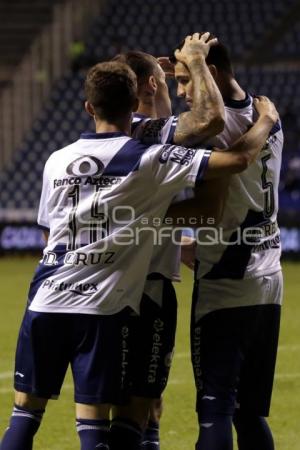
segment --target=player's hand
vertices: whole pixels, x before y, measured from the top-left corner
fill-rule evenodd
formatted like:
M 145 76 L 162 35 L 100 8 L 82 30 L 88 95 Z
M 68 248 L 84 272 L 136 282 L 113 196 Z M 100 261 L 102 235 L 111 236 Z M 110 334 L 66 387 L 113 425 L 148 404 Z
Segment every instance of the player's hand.
M 170 77 L 174 78 L 175 76 L 175 65 L 170 61 L 169 57 L 158 57 L 157 60 L 162 69 L 165 73 L 166 77 Z
M 189 35 L 185 38 L 185 42 L 181 50 L 176 50 L 174 54 L 177 60 L 182 63 L 188 65 L 192 61 L 196 59 L 202 58 L 206 59 L 209 52 L 210 48 L 218 43 L 218 38 L 209 39 L 211 33 L 207 32 L 201 35 L 198 33 L 194 33 L 193 35 Z
M 258 113 L 260 117 L 265 116 L 269 118 L 274 124 L 278 121 L 279 116 L 275 106 L 272 101 L 270 101 L 267 97 L 263 96 L 259 96 L 254 98 L 254 106 Z
M 183 236 L 181 242 L 181 262 L 186 265 L 186 266 L 192 270 L 194 270 L 195 265 L 196 249 L 196 241 L 194 238 L 186 237 L 188 236 Z

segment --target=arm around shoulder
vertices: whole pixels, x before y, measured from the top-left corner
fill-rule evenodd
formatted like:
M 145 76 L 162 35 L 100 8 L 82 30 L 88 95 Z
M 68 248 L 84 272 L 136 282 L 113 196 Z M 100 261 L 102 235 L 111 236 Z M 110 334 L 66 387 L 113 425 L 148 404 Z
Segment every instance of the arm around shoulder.
M 249 131 L 240 138 L 229 148 L 227 152 L 220 152 L 216 151 L 211 154 L 205 174 L 206 179 L 219 177 L 236 173 L 239 173 L 247 169 L 254 161 L 264 146 L 267 139 L 272 128 L 278 119 L 278 114 L 273 103 L 265 97 L 260 97 L 254 100 L 257 111 L 260 115 L 257 121 Z

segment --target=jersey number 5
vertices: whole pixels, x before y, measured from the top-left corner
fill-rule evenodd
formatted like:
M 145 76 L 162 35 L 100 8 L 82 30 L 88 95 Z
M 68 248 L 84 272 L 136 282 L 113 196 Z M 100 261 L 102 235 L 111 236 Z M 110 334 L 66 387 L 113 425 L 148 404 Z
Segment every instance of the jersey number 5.
M 268 170 L 267 161 L 271 158 L 270 154 L 261 158 L 263 171 L 262 172 L 261 179 L 262 183 L 262 187 L 264 191 L 264 216 L 265 218 L 269 218 L 273 215 L 275 207 L 274 194 L 274 187 L 272 182 L 271 181 L 267 181 L 267 174 Z

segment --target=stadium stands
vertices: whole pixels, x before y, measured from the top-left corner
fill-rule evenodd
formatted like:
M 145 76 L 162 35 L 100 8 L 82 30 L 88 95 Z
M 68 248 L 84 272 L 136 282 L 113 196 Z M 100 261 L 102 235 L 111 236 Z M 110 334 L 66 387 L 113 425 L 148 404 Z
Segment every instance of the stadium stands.
M 0 49 L 1 53 L 0 72 L 0 83 L 3 85 L 9 81 L 9 76 L 13 71 L 14 67 L 22 60 L 24 53 L 28 51 L 34 38 L 42 29 L 46 25 L 51 22 L 53 15 L 53 4 L 57 3 L 62 0 L 56 0 L 51 2 L 44 0 L 25 2 L 21 0 L 0 0 L 0 17 L 6 17 L 1 21 L 0 38 Z
M 209 2 L 201 1 L 196 2 L 192 0 L 178 1 L 161 0 L 160 2 L 138 0 L 126 1 L 111 0 L 108 4 L 104 14 L 96 20 L 87 43 L 90 51 L 100 59 L 111 56 L 122 47 L 140 47 L 153 54 L 169 52 L 179 40 L 192 31 L 209 30 L 230 46 L 234 59 L 245 58 L 278 24 L 295 4 L 297 0 L 271 0 L 244 2 L 237 0 L 229 0 L 222 2 L 215 0 Z M 130 7 L 130 14 L 125 13 Z
M 237 77 L 242 85 L 252 93 L 269 95 L 278 106 L 282 117 L 286 138 L 286 148 L 284 156 L 281 199 L 283 209 L 299 208 L 300 189 L 299 160 L 300 141 L 299 137 L 300 119 L 298 112 L 300 104 L 300 66 L 279 66 L 280 57 L 289 58 L 293 62 L 297 54 L 297 35 L 300 40 L 299 22 L 287 29 L 282 41 L 278 41 L 270 50 L 277 65 L 247 65 L 243 63 L 271 28 L 275 28 L 295 4 L 296 0 L 254 0 L 250 2 L 242 2 L 235 0 L 203 2 L 162 0 L 158 3 L 151 0 L 146 3 L 142 0 L 112 0 L 107 2 L 101 16 L 96 18 L 86 39 L 84 65 L 110 58 L 118 52 L 129 48 L 142 49 L 158 56 L 167 54 L 187 33 L 198 30 L 211 30 L 230 46 L 234 60 L 237 64 Z M 81 132 L 91 127 L 90 119 L 83 110 L 83 100 L 82 83 L 84 76 L 84 70 L 71 71 L 53 86 L 51 95 L 18 152 L 1 175 L 0 186 L 0 201 L 1 209 L 32 209 L 36 210 L 39 198 L 43 165 L 51 152 L 66 145 L 78 138 Z M 180 111 L 180 103 L 177 98 L 174 103 L 176 112 Z
M 277 57 L 282 59 L 299 58 L 300 35 L 300 23 L 298 22 L 293 25 L 290 31 L 287 32 L 282 41 L 275 46 L 274 53 Z

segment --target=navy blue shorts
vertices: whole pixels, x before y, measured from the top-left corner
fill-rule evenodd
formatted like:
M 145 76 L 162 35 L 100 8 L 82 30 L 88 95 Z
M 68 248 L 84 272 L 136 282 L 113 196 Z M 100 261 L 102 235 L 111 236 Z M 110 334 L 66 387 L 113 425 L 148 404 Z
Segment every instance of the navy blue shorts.
M 87 404 L 108 403 L 120 404 L 126 401 L 125 395 L 128 387 L 129 347 L 130 332 L 128 324 L 130 315 L 132 312 L 130 308 L 126 308 L 120 313 L 109 316 L 57 313 L 43 313 L 26 311 L 20 330 L 16 353 L 15 372 L 15 389 L 22 392 L 31 393 L 42 398 L 58 398 L 69 363 L 72 370 L 75 388 L 75 402 Z
M 267 417 L 269 413 L 277 352 L 281 309 L 280 305 L 269 304 L 265 305 L 231 308 L 215 311 L 206 315 L 195 324 L 192 320 L 191 333 L 191 347 L 193 367 L 197 391 L 197 410 L 200 418 L 205 419 L 211 414 L 218 414 L 233 415 L 236 408 L 252 414 Z
M 152 279 L 146 282 L 147 288 L 143 295 L 141 303 L 140 316 L 133 318 L 134 324 L 134 342 L 132 346 L 134 348 L 133 357 L 133 361 L 131 365 L 131 394 L 136 396 L 150 398 L 159 398 L 166 386 L 171 365 L 174 350 L 177 316 L 177 305 L 176 294 L 171 281 L 158 275 L 156 279 Z

